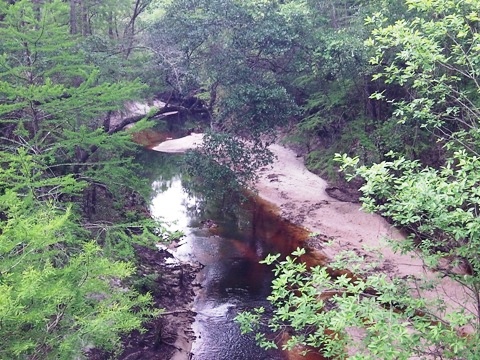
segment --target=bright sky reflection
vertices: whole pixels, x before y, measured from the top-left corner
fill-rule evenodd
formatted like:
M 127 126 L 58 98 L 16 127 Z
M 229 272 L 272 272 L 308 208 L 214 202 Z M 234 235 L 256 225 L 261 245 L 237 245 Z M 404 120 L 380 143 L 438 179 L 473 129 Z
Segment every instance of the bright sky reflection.
M 162 180 L 157 180 L 152 183 L 152 187 L 154 191 L 154 195 L 151 201 L 150 209 L 154 218 L 165 222 L 164 226 L 169 230 L 172 231 L 180 230 L 181 231 L 190 226 L 191 217 L 188 210 L 196 207 L 197 199 L 193 197 L 189 197 L 182 186 L 180 176 L 176 176 L 167 182 Z

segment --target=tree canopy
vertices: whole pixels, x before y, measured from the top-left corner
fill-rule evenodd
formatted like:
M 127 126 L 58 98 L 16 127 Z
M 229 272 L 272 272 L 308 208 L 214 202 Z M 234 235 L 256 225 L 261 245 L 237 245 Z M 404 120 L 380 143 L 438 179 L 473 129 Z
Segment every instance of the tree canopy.
M 336 158 L 350 177 L 360 177 L 363 207 L 369 211 L 380 213 L 411 234 L 407 239 L 393 244 L 397 251 L 418 251 L 427 266 L 461 285 L 471 302 L 447 306 L 444 299 L 428 299 L 414 296 L 413 291 L 419 279 L 397 279 L 391 282 L 377 274 L 359 271 L 356 275 L 332 276 L 332 271 L 317 267 L 309 269 L 292 258 L 277 262 L 270 300 L 274 306 L 273 316 L 267 321 L 274 331 L 287 331 L 291 337 L 284 347 L 289 348 L 302 344 L 321 351 L 324 355 L 341 358 L 382 359 L 434 358 L 449 359 L 472 359 L 478 357 L 479 315 L 478 241 L 479 227 L 478 172 L 479 164 L 477 56 L 479 2 L 475 1 L 407 1 L 405 13 L 393 15 L 388 12 L 373 12 L 365 18 L 366 29 L 370 29 L 370 36 L 365 40 L 366 50 L 370 52 L 371 88 L 379 88 L 369 94 L 371 100 L 389 102 L 390 116 L 379 118 L 385 123 L 370 127 L 369 133 L 379 135 L 379 149 L 388 150 L 373 165 L 358 149 L 348 152 L 355 157 L 337 154 Z M 237 318 L 244 331 L 254 331 L 264 319 L 264 308 L 243 314 Z M 351 254 L 332 265 L 332 269 L 344 269 L 363 259 L 352 260 Z M 277 345 L 260 334 L 259 342 L 264 348 Z M 392 131 L 389 138 L 382 134 L 382 128 Z M 268 257 L 265 261 L 270 264 L 277 261 L 277 257 Z M 433 284 L 426 281 L 420 288 L 426 289 Z M 392 143 L 398 134 L 404 140 Z

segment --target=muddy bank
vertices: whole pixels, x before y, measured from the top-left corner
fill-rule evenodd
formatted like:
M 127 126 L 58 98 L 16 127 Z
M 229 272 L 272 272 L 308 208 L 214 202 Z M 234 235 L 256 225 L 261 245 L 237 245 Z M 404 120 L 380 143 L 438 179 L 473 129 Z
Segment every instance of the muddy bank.
M 142 334 L 135 332 L 129 335 L 125 340 L 125 350 L 118 359 L 131 360 L 149 359 L 154 360 L 177 359 L 189 359 L 191 343 L 195 338 L 191 329 L 195 314 L 190 308 L 195 295 L 195 278 L 197 273 L 201 268 L 200 264 L 181 262 L 167 249 L 152 250 L 138 245 L 136 251 L 138 263 L 138 278 L 136 287 L 143 291 L 152 293 L 156 307 L 166 310 L 162 315 L 145 325 L 146 332 Z
M 136 275 L 133 279 L 133 286 L 142 292 L 148 292 L 152 294 L 155 309 L 164 309 L 163 314 L 144 324 L 145 332 L 134 331 L 123 338 L 124 350 L 119 354 L 106 353 L 99 350 L 91 350 L 88 355 L 88 360 L 104 360 L 113 358 L 121 360 L 185 360 L 190 358 L 191 344 L 195 338 L 191 328 L 195 314 L 191 309 L 196 287 L 195 278 L 201 268 L 201 264 L 193 264 L 178 261 L 168 249 L 153 249 L 135 245 L 135 250 L 138 263 Z

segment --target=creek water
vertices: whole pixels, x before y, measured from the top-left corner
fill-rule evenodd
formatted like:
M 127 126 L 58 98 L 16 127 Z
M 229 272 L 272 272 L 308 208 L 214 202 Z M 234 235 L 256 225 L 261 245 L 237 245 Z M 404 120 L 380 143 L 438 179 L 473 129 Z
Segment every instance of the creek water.
M 175 256 L 181 260 L 199 262 L 205 266 L 196 277 L 201 286 L 197 293 L 193 306 L 196 316 L 193 327 L 196 338 L 192 348 L 192 359 L 197 360 L 278 360 L 287 359 L 287 354 L 280 351 L 265 351 L 257 346 L 252 335 L 242 335 L 237 324 L 233 320 L 239 311 L 251 309 L 260 306 L 269 307 L 266 298 L 270 292 L 270 283 L 272 279 L 271 268 L 258 263 L 269 253 L 290 253 L 307 235 L 306 231 L 280 219 L 269 205 L 254 199 L 241 206 L 233 213 L 213 209 L 205 210 L 201 205 L 201 194 L 194 196 L 188 194 L 177 166 L 166 166 L 166 173 L 157 172 L 152 182 L 151 212 L 157 218 L 170 223 L 167 228 L 174 231 L 181 231 L 185 234 L 177 245 Z M 154 156 L 163 157 L 163 163 L 175 163 L 178 155 L 158 154 Z

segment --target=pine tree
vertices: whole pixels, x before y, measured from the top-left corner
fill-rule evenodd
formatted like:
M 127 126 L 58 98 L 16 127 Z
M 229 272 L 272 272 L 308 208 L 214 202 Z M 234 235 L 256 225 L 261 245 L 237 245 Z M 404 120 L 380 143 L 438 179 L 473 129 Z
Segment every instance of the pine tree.
M 120 334 L 139 328 L 142 322 L 156 312 L 149 309 L 150 297 L 129 290 L 124 280 L 134 271 L 132 264 L 108 257 L 110 249 L 105 246 L 106 237 L 94 239 L 84 226 L 89 217 L 96 190 L 100 189 L 113 202 L 122 198 L 122 191 L 136 182 L 129 156 L 134 148 L 129 133 L 108 131 L 108 113 L 120 108 L 125 100 L 134 97 L 143 86 L 138 82 L 105 83 L 100 78 L 100 69 L 88 63 L 86 56 L 68 27 L 69 5 L 57 0 L 39 2 L 21 1 L 0 3 L 0 337 L 0 358 L 61 359 L 82 358 L 90 347 L 98 347 L 111 351 L 120 350 Z M 127 241 L 124 226 L 118 226 L 118 238 Z
M 125 173 L 118 165 L 129 160 L 122 157 L 133 145 L 127 134 L 108 134 L 108 122 L 105 114 L 120 108 L 126 99 L 132 99 L 143 88 L 139 82 L 128 82 L 106 83 L 99 80 L 100 69 L 87 63 L 85 54 L 69 32 L 68 23 L 68 5 L 60 1 L 47 1 L 38 8 L 29 1 L 18 1 L 13 4 L 3 3 L 0 7 L 0 53 L 0 130 L 3 138 L 0 144 L 4 150 L 11 151 L 20 147 L 26 148 L 29 154 L 36 154 L 36 160 L 46 166 L 52 175 L 74 173 L 77 178 L 92 184 L 99 183 L 114 189 L 120 188 L 132 178 L 131 173 Z

